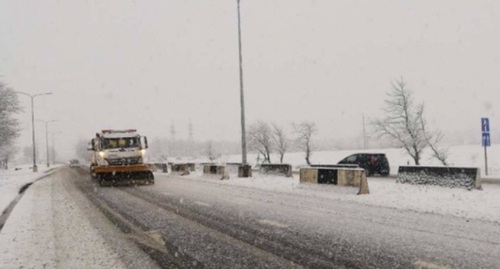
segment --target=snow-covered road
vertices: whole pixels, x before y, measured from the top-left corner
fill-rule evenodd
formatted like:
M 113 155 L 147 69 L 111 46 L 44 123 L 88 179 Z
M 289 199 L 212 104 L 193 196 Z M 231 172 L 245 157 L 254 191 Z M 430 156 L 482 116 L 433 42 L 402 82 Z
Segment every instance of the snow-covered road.
M 34 267 L 65 268 L 151 268 L 157 265 L 166 268 L 288 268 L 292 267 L 321 268 L 500 268 L 500 212 L 480 208 L 496 200 L 500 192 L 497 185 L 486 185 L 483 191 L 470 191 L 396 184 L 391 180 L 382 179 L 370 180 L 372 195 L 356 196 L 356 189 L 327 186 L 299 185 L 296 179 L 261 177 L 225 181 L 194 175 L 187 177 L 156 174 L 156 185 L 135 187 L 100 188 L 82 171 L 62 167 L 55 175 L 33 184 L 19 203 L 0 234 L 0 268 Z

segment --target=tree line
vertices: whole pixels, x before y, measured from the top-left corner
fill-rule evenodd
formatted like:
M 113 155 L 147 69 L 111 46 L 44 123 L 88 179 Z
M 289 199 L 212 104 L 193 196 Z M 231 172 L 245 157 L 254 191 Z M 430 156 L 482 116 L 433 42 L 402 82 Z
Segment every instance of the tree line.
M 18 137 L 20 133 L 19 122 L 15 117 L 15 115 L 22 111 L 19 105 L 17 95 L 12 88 L 8 87 L 4 83 L 0 82 L 0 167 L 4 169 L 8 168 L 9 159 L 11 159 L 16 151 L 14 140 Z
M 279 162 L 283 164 L 284 157 L 287 152 L 291 150 L 299 150 L 304 152 L 307 164 L 311 164 L 310 160 L 313 150 L 313 135 L 317 133 L 317 129 L 316 124 L 312 121 L 306 121 L 296 124 L 292 122 L 292 132 L 287 131 L 287 129 L 281 125 L 274 123 L 270 123 L 260 120 L 250 125 L 247 132 L 247 135 L 249 151 L 253 151 L 263 156 L 263 163 L 272 163 L 271 156 L 273 152 L 279 153 Z
M 444 137 L 443 133 L 438 128 L 431 128 L 426 120 L 424 102 L 417 102 L 412 91 L 407 85 L 403 78 L 391 82 L 391 90 L 387 93 L 387 97 L 383 108 L 384 115 L 382 118 L 374 119 L 371 123 L 374 132 L 379 138 L 388 138 L 393 147 L 404 149 L 413 160 L 416 165 L 420 165 L 423 152 L 427 147 L 431 150 L 433 158 L 437 159 L 443 166 L 448 166 L 448 148 L 442 147 L 441 143 Z M 271 163 L 271 153 L 276 152 L 280 155 L 280 163 L 283 163 L 283 159 L 286 152 L 290 150 L 291 142 L 295 142 L 295 150 L 299 149 L 305 153 L 306 164 L 311 165 L 310 159 L 313 149 L 312 137 L 317 131 L 315 123 L 311 121 L 306 121 L 299 124 L 292 124 L 294 138 L 290 139 L 284 128 L 274 123 L 268 123 L 263 121 L 259 121 L 250 125 L 248 132 L 248 140 L 249 150 L 256 152 L 264 157 L 264 162 Z

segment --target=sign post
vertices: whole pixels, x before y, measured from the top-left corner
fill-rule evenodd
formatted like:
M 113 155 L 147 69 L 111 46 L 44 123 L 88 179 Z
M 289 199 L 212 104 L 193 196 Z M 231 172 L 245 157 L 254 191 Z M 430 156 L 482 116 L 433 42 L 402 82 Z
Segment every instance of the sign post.
M 482 146 L 484 147 L 485 171 L 485 175 L 488 175 L 488 171 L 487 152 L 487 146 L 488 148 L 491 144 L 490 137 L 490 132 L 489 119 L 484 117 L 482 118 L 481 119 L 482 139 Z

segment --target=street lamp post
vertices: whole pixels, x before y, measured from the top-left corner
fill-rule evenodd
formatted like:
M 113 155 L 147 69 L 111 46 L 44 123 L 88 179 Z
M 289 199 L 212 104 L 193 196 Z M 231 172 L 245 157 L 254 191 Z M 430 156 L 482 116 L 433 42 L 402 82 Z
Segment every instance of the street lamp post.
M 243 73 L 242 52 L 241 29 L 240 6 L 240 0 L 237 0 L 238 23 L 238 34 L 239 56 L 239 66 L 240 88 L 240 96 L 241 114 L 241 118 L 242 140 L 242 164 L 247 166 L 247 156 L 246 139 L 245 116 L 244 96 L 243 83 Z
M 238 39 L 239 57 L 239 61 L 240 95 L 241 117 L 242 152 L 242 165 L 239 169 L 238 174 L 239 177 L 251 177 L 251 166 L 248 165 L 247 158 L 246 134 L 245 121 L 245 105 L 244 101 L 243 80 L 243 71 L 242 52 L 241 29 L 240 3 L 240 0 L 237 0 L 238 27 Z
M 33 172 L 37 172 L 36 158 L 35 137 L 35 133 L 34 114 L 34 98 L 38 96 L 46 95 L 50 95 L 53 93 L 51 92 L 36 94 L 32 95 L 24 92 L 16 91 L 15 90 L 16 93 L 28 96 L 31 100 L 32 123 L 32 137 L 33 157 Z
M 52 122 L 56 122 L 58 120 L 48 120 L 50 121 L 42 120 L 38 119 L 38 121 L 43 122 L 45 123 L 46 143 L 46 163 L 47 167 L 50 167 L 49 151 L 48 134 L 48 124 Z

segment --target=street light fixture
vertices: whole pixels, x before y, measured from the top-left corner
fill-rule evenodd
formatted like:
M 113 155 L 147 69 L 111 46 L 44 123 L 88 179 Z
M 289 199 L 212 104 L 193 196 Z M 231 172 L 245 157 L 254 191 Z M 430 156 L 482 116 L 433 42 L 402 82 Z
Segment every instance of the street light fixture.
M 23 92 L 17 91 L 13 91 L 19 94 L 25 95 L 29 97 L 30 97 L 31 101 L 32 122 L 32 137 L 33 157 L 33 172 L 37 172 L 38 171 L 36 163 L 36 157 L 35 138 L 35 133 L 34 114 L 34 98 L 38 96 L 49 95 L 53 94 L 51 93 L 53 92 L 42 93 L 38 94 L 34 94 L 34 95 Z
M 43 122 L 45 123 L 46 139 L 46 163 L 47 167 L 50 167 L 49 151 L 48 136 L 48 124 L 52 122 L 57 122 L 57 120 L 51 120 L 47 121 L 45 120 L 37 119 L 38 121 Z

